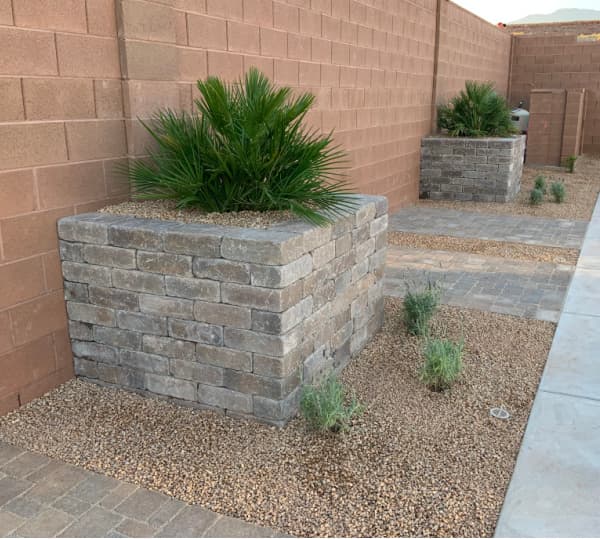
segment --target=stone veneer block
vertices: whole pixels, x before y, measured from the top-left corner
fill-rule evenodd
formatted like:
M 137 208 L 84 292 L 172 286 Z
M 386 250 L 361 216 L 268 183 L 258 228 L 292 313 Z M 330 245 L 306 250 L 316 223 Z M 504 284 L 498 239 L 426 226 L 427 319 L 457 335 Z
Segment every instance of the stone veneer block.
M 513 200 L 520 190 L 523 167 L 526 137 L 522 135 L 503 138 L 473 138 L 436 136 L 422 138 L 421 156 L 420 197 L 435 200 L 457 200 L 491 202 L 508 202 Z
M 72 216 L 59 220 L 58 229 L 70 331 L 76 374 L 95 382 L 174 399 L 180 402 L 283 426 L 297 411 L 302 384 L 316 382 L 331 371 L 340 371 L 380 328 L 383 320 L 383 276 L 387 231 L 387 199 L 375 196 L 356 196 L 356 211 L 323 228 L 295 220 L 260 230 L 141 219 L 98 213 Z

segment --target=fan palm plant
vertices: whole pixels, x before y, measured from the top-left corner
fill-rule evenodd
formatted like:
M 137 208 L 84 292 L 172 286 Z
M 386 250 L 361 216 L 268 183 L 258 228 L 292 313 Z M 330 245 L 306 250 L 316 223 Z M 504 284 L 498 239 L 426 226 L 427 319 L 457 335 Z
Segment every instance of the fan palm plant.
M 518 133 L 511 120 L 510 110 L 505 99 L 497 93 L 491 83 L 482 83 L 467 81 L 465 88 L 446 105 L 438 107 L 438 127 L 447 131 L 450 136 L 467 137 L 483 137 L 488 136 L 503 137 Z
M 252 69 L 237 84 L 227 84 L 214 77 L 198 82 L 200 97 L 194 102 L 199 114 L 161 110 L 145 126 L 156 143 L 156 148 L 149 151 L 149 158 L 132 162 L 127 171 L 136 199 L 168 199 L 177 201 L 179 207 L 193 207 L 208 212 L 289 210 L 315 224 L 324 225 L 336 215 L 345 213 L 355 206 L 350 187 L 345 178 L 346 154 L 332 141 L 332 134 L 322 135 L 305 127 L 303 121 L 314 102 L 314 95 L 305 93 L 294 97 L 290 88 L 277 88 L 259 71 Z

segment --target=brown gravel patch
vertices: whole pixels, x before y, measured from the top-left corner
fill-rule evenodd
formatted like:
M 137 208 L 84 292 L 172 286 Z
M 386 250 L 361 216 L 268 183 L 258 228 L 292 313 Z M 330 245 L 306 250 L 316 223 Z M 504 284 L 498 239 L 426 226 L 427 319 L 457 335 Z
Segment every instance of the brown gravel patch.
M 428 206 L 487 213 L 521 215 L 574 220 L 590 220 L 600 189 L 600 157 L 582 156 L 577 160 L 575 173 L 571 174 L 564 169 L 556 167 L 534 167 L 526 166 L 523 173 L 521 190 L 516 201 L 508 203 L 491 203 L 460 201 L 442 201 L 420 200 L 419 203 Z M 541 206 L 532 206 L 529 202 L 529 195 L 534 185 L 535 177 L 540 174 L 546 175 L 548 187 L 555 181 L 565 181 L 567 196 L 565 202 L 561 204 L 554 203 L 549 195 Z
M 265 228 L 298 218 L 289 211 L 276 211 L 264 212 L 248 211 L 221 213 L 208 213 L 188 208 L 184 209 L 177 208 L 176 203 L 170 200 L 160 200 L 158 201 L 129 201 L 114 205 L 108 206 L 99 210 L 100 212 L 121 215 L 127 215 L 139 218 L 179 221 L 187 223 L 201 223 L 252 228 Z
M 407 233 L 403 232 L 388 232 L 388 244 L 411 248 L 426 249 L 472 253 L 518 260 L 545 262 L 570 265 L 576 265 L 580 250 L 573 249 L 549 247 L 507 242 L 443 236 Z
M 434 332 L 466 340 L 465 372 L 450 393 L 431 393 L 418 380 L 423 341 L 407 335 L 400 321 L 401 300 L 386 299 L 386 326 L 344 372 L 343 379 L 368 407 L 349 432 L 338 436 L 313 433 L 299 417 L 282 430 L 206 412 L 74 380 L 0 419 L 0 437 L 10 443 L 193 502 L 225 514 L 301 536 L 492 536 L 556 324 L 443 306 L 436 317 Z M 507 421 L 490 418 L 489 409 L 503 404 L 513 416 Z

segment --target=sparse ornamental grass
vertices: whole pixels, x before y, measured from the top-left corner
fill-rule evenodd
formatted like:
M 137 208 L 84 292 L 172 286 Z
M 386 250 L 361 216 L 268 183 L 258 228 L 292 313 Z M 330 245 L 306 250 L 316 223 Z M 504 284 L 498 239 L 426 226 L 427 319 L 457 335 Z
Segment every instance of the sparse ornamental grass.
M 456 343 L 446 339 L 428 339 L 424 352 L 425 361 L 420 374 L 421 381 L 429 388 L 433 391 L 440 392 L 450 388 L 460 374 L 462 369 L 462 360 L 464 345 L 462 342 Z
M 537 189 L 541 191 L 545 195 L 547 192 L 547 185 L 545 176 L 541 175 L 538 175 L 535 179 L 534 189 Z
M 564 202 L 566 198 L 566 190 L 565 185 L 562 181 L 552 182 L 550 190 L 553 198 L 555 202 L 560 204 Z
M 289 210 L 315 224 L 325 225 L 334 217 L 354 208 L 351 190 L 344 173 L 347 166 L 346 153 L 333 144 L 332 135 L 323 135 L 304 126 L 303 121 L 314 102 L 314 96 L 306 93 L 293 97 L 290 87 L 277 88 L 262 74 L 254 68 L 237 84 L 227 84 L 214 77 L 198 82 L 200 97 L 194 102 L 199 114 L 162 110 L 156 113 L 151 122 L 143 124 L 156 143 L 155 149 L 148 149 L 149 158 L 132 162 L 127 171 L 136 198 L 151 200 L 174 199 L 180 207 L 196 208 L 206 212 L 266 211 Z
M 347 431 L 353 418 L 363 412 L 363 407 L 354 397 L 348 398 L 346 389 L 336 376 L 330 375 L 322 384 L 315 386 L 304 386 L 300 404 L 300 408 L 302 415 L 313 429 L 317 430 L 334 432 Z
M 441 292 L 437 284 L 429 282 L 425 288 L 421 290 L 413 291 L 409 287 L 403 301 L 404 309 L 404 321 L 408 332 L 413 335 L 421 336 L 429 334 L 429 323 L 438 308 Z
M 516 134 L 517 130 L 512 123 L 510 109 L 505 99 L 495 91 L 493 84 L 467 81 L 465 88 L 460 94 L 451 99 L 449 103 L 438 108 L 438 128 L 447 131 L 448 135 L 459 137 L 506 137 Z
M 544 197 L 544 193 L 541 189 L 535 188 L 530 192 L 530 204 L 534 206 L 536 206 L 542 204 Z

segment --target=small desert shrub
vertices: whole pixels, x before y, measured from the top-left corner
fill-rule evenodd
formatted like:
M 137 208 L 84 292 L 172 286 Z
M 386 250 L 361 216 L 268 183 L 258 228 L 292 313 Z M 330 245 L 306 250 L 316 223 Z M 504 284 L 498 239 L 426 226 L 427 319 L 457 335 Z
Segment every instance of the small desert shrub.
M 566 195 L 566 190 L 565 186 L 563 182 L 558 181 L 551 184 L 551 193 L 556 203 L 561 203 L 565 201 Z
M 433 391 L 443 391 L 449 388 L 458 377 L 462 369 L 462 358 L 464 346 L 462 342 L 456 343 L 446 339 L 428 339 L 424 352 L 425 362 L 421 370 L 420 377 L 421 381 Z
M 539 189 L 545 195 L 547 192 L 547 185 L 545 176 L 541 175 L 538 175 L 535 179 L 534 189 Z
M 353 417 L 363 412 L 363 407 L 354 397 L 348 398 L 346 390 L 342 383 L 335 376 L 331 375 L 321 384 L 317 386 L 304 386 L 300 404 L 301 413 L 313 429 L 336 432 L 347 430 Z
M 565 165 L 570 173 L 574 173 L 576 161 L 577 161 L 577 156 L 573 155 L 566 157 L 565 160 Z
M 465 88 L 446 105 L 440 106 L 438 110 L 438 127 L 447 131 L 450 136 L 475 137 L 495 136 L 503 137 L 518 133 L 512 122 L 510 109 L 505 99 L 497 93 L 491 83 L 480 83 L 467 80 Z
M 291 88 L 278 88 L 253 67 L 240 82 L 229 85 L 214 77 L 198 82 L 199 98 L 194 101 L 199 114 L 161 110 L 154 116 L 152 122 L 143 124 L 154 140 L 157 148 L 148 150 L 149 158 L 132 162 L 126 171 L 137 199 L 174 199 L 180 207 L 192 207 L 207 212 L 223 212 L 289 210 L 314 223 L 322 225 L 356 206 L 344 173 L 347 165 L 346 154 L 333 144 L 332 134 L 322 135 L 302 124 L 316 98 L 307 92 L 293 97 Z
M 414 291 L 408 288 L 403 301 L 404 313 L 404 319 L 408 332 L 413 335 L 427 335 L 429 331 L 429 323 L 438 308 L 440 296 L 440 288 L 434 283 L 429 282 L 425 289 Z
M 544 196 L 544 192 L 540 189 L 534 188 L 530 193 L 530 204 L 536 206 L 534 205 L 539 205 L 543 202 Z

